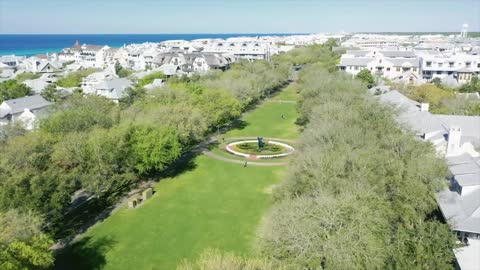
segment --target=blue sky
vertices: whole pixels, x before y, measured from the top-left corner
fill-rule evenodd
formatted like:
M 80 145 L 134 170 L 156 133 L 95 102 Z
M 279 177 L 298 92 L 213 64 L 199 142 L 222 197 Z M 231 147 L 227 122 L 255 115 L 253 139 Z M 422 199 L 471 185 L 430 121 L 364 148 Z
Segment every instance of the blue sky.
M 480 0 L 345 0 L 224 0 L 133 0 L 127 1 L 117 0 L 0 0 L 0 34 L 49 33 L 57 34 L 82 33 L 203 33 L 288 33 L 299 32 L 308 33 L 348 31 L 352 32 L 413 31 L 458 31 L 463 23 L 469 23 L 471 31 L 480 31 Z

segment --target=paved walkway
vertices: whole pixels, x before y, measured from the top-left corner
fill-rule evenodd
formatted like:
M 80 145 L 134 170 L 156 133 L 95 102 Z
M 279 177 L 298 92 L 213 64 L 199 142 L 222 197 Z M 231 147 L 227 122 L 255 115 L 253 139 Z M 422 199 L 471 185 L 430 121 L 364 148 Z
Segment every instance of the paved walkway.
M 226 162 L 240 164 L 244 165 L 246 161 L 247 161 L 248 166 L 252 165 L 255 166 L 284 166 L 288 164 L 287 162 L 256 162 L 248 160 L 244 161 L 240 160 L 232 159 L 219 155 L 207 150 L 206 150 L 202 153 L 214 159 Z

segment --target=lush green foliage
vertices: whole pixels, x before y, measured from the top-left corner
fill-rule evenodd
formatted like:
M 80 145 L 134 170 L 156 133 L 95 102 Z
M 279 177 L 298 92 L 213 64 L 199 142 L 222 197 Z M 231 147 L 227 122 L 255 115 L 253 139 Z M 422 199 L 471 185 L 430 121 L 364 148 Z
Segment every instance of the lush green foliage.
M 0 83 L 0 103 L 4 101 L 5 100 L 13 99 L 23 97 L 31 94 L 31 88 L 27 87 L 24 83 L 20 83 L 16 80 L 7 80 L 5 81 Z
M 149 84 L 154 83 L 152 82 L 156 79 L 164 79 L 167 77 L 161 72 L 156 72 L 149 74 L 144 77 L 138 81 L 138 85 L 141 87 L 142 87 Z
M 64 94 L 61 90 L 57 89 L 57 85 L 54 83 L 47 85 L 43 90 L 42 89 L 41 96 L 44 98 L 49 101 L 54 102 L 60 101 L 63 96 L 64 98 Z
M 289 74 L 289 66 L 284 64 L 274 67 L 266 61 L 257 61 L 255 62 L 241 61 L 232 66 L 231 70 L 224 72 L 219 71 L 210 73 L 205 79 L 200 82 L 205 87 L 223 90 L 230 92 L 233 96 L 241 101 L 243 106 L 246 107 L 257 102 L 268 95 L 279 89 L 285 82 Z
M 57 83 L 58 86 L 66 88 L 78 87 L 81 83 L 83 79 L 84 78 L 91 74 L 96 72 L 100 70 L 97 69 L 89 68 L 90 69 L 81 70 L 74 72 L 68 73 L 65 77 L 58 80 Z
M 38 216 L 31 212 L 22 213 L 14 210 L 10 210 L 4 213 L 0 212 L 0 269 L 11 270 L 47 269 L 53 265 L 53 255 L 49 248 L 53 242 L 48 236 L 42 233 L 41 227 L 43 222 Z
M 343 51 L 333 51 L 332 47 L 336 46 L 336 41 L 332 39 L 323 45 L 315 45 L 304 47 L 296 48 L 289 52 L 290 53 L 275 55 L 273 58 L 273 62 L 277 64 L 297 65 L 314 64 L 318 64 L 323 68 L 331 72 L 334 72 L 339 61 L 339 58 Z
M 375 86 L 375 79 L 371 73 L 368 69 L 363 69 L 354 77 L 364 82 L 368 88 Z
M 123 78 L 128 77 L 134 73 L 134 71 L 130 69 L 126 68 L 124 68 L 117 62 L 115 65 L 115 71 L 117 75 L 121 78 Z
M 108 128 L 112 126 L 115 120 L 116 112 L 115 104 L 102 97 L 89 95 L 85 97 L 79 94 L 75 94 L 66 101 L 53 107 L 52 116 L 42 121 L 40 124 L 41 129 L 51 133 L 63 133 L 87 131 L 94 127 Z
M 408 97 L 419 102 L 425 102 L 430 104 L 430 110 L 432 113 L 441 114 L 470 115 L 480 115 L 480 100 L 470 97 L 461 96 L 462 94 L 456 93 L 454 89 L 448 88 L 438 83 L 438 81 L 434 82 L 432 80 L 432 84 L 426 84 L 419 86 L 414 86 L 396 85 L 394 89 L 397 89 Z
M 41 75 L 37 73 L 26 72 L 24 73 L 19 74 L 14 78 L 20 83 L 22 83 L 27 80 L 32 80 L 40 78 Z
M 473 76 L 470 82 L 466 84 L 461 86 L 459 89 L 460 92 L 471 93 L 476 92 L 480 92 L 480 80 L 478 76 Z
M 132 129 L 130 136 L 130 140 L 132 145 L 132 153 L 137 159 L 134 166 L 141 173 L 145 173 L 155 171 L 163 171 L 165 168 L 179 157 L 182 151 L 182 146 L 179 140 L 179 136 L 175 129 L 168 127 L 158 128 L 151 126 L 139 126 Z
M 445 162 L 438 158 L 430 145 L 415 140 L 412 135 L 404 133 L 397 125 L 392 112 L 367 96 L 365 86 L 343 74 L 331 75 L 313 66 L 304 71 L 301 77 L 303 99 L 300 106 L 303 123 L 308 123 L 302 136 L 297 155 L 290 167 L 287 180 L 275 191 L 277 202 L 261 230 L 260 252 L 273 260 L 282 262 L 294 269 L 451 269 L 455 239 L 448 226 L 433 218 L 437 207 L 433 192 L 440 188 L 447 174 Z

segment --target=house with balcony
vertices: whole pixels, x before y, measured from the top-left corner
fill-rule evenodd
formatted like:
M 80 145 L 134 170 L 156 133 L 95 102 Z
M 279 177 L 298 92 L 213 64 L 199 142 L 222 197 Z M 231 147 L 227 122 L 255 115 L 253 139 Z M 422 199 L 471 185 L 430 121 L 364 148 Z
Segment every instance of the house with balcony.
M 420 77 L 419 68 L 419 60 L 413 51 L 399 51 L 365 50 L 348 50 L 341 58 L 337 68 L 355 76 L 362 70 L 367 69 L 374 75 L 391 79 L 416 78 Z
M 458 86 L 470 82 L 473 76 L 477 76 L 480 75 L 480 55 L 475 55 L 463 53 L 439 53 L 426 51 L 424 52 L 419 52 L 420 59 L 421 73 L 424 79 L 431 80 L 438 78 L 444 81 L 452 81 L 457 84 L 452 86 Z

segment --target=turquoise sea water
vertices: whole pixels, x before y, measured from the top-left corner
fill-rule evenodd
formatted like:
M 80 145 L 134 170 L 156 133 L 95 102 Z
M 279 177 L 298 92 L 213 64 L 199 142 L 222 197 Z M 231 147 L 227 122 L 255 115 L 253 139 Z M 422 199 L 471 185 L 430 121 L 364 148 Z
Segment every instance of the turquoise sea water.
M 246 36 L 267 36 L 271 35 L 284 36 L 293 34 L 261 34 L 251 33 L 249 34 L 152 34 L 148 35 L 144 34 L 123 34 L 119 35 L 115 34 L 101 35 L 17 35 L 0 35 L 0 55 L 9 55 L 13 54 L 21 56 L 30 56 L 38 54 L 58 52 L 65 48 L 70 47 L 77 41 L 83 44 L 107 45 L 111 47 L 120 47 L 126 44 L 150 42 L 160 42 L 168 40 L 189 40 L 205 38 L 224 38 Z

